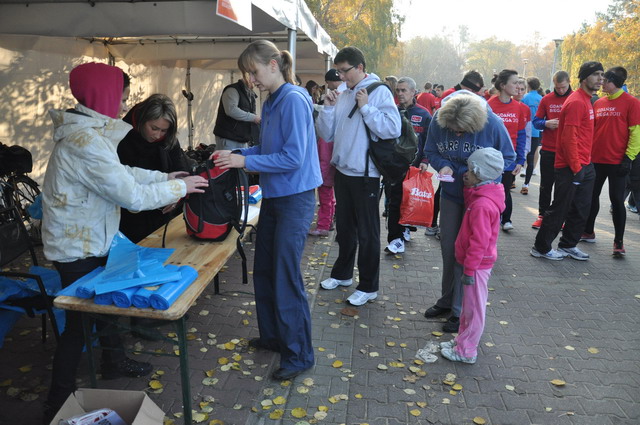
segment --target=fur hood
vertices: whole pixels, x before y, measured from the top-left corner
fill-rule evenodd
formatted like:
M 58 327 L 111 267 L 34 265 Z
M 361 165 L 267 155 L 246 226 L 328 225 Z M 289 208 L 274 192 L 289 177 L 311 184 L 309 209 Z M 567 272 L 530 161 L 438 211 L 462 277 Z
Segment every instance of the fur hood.
M 444 128 L 467 133 L 476 133 L 482 130 L 486 124 L 488 119 L 488 113 L 491 109 L 485 100 L 479 96 L 466 90 L 459 90 L 446 97 L 442 102 L 442 106 L 438 112 L 436 119 L 439 125 Z

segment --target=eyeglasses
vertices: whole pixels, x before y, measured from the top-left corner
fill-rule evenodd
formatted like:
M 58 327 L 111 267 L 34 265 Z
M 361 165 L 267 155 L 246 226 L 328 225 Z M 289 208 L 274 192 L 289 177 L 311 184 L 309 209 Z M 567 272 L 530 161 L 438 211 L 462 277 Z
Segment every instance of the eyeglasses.
M 355 66 L 351 66 L 351 67 L 345 70 L 337 69 L 337 72 L 342 75 L 344 75 L 350 71 L 351 69 L 355 68 Z

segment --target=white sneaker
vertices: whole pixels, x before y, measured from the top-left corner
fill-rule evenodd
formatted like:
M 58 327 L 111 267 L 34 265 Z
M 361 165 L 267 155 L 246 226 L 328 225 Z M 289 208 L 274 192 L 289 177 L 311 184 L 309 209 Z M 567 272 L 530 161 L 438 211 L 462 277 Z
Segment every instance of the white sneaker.
M 409 228 L 407 227 L 405 227 L 402 235 L 405 242 L 410 242 L 411 238 L 411 232 Z
M 453 349 L 457 344 L 455 340 L 456 339 L 453 339 L 449 341 L 440 342 L 440 348 L 443 349 Z
M 425 231 L 425 235 L 428 236 L 436 236 L 439 232 L 439 226 L 435 226 L 431 227 L 426 227 Z
M 404 253 L 405 251 L 404 240 L 401 238 L 397 238 L 390 242 L 388 246 L 385 249 L 386 252 L 394 254 L 400 253 Z
M 347 301 L 352 305 L 356 306 L 360 306 L 365 304 L 369 301 L 371 301 L 377 298 L 377 292 L 368 293 L 358 290 L 356 290 L 352 295 L 347 298 Z
M 339 286 L 343 286 L 347 287 L 351 285 L 353 283 L 352 279 L 342 280 L 340 280 L 332 278 L 328 278 L 320 283 L 320 285 L 323 289 L 330 290 L 337 288 Z
M 503 224 L 502 225 L 502 230 L 505 231 L 509 231 L 514 229 L 512 222 L 511 223 L 510 221 Z

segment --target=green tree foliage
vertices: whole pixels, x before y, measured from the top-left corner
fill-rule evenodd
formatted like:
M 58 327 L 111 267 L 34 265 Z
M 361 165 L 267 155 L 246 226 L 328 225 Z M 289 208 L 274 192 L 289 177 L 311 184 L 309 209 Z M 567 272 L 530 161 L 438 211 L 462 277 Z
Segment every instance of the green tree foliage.
M 606 13 L 599 15 L 597 21 L 591 25 L 586 25 L 579 31 L 566 37 L 562 45 L 562 67 L 569 72 L 572 78 L 576 79 L 580 65 L 585 62 L 594 60 L 602 62 L 605 69 L 614 66 L 622 66 L 627 69 L 629 76 L 626 82 L 629 92 L 637 96 L 640 92 L 640 51 L 638 47 L 640 42 L 640 0 L 615 0 Z
M 329 33 L 335 45 L 340 48 L 350 45 L 360 48 L 364 53 L 368 69 L 373 70 L 377 69 L 380 64 L 386 61 L 382 54 L 391 46 L 396 44 L 400 35 L 400 29 L 405 17 L 399 15 L 394 8 L 394 0 L 307 0 L 307 4 L 324 29 Z

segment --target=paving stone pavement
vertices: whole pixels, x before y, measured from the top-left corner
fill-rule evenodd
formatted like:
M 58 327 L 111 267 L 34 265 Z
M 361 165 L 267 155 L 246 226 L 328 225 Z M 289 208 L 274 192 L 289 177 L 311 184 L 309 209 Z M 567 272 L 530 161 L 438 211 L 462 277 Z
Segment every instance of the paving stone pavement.
M 612 259 L 613 227 L 607 209 L 606 186 L 596 227 L 597 243 L 580 245 L 592 258 L 585 262 L 568 259 L 554 263 L 528 255 L 536 232 L 529 227 L 537 213 L 538 185 L 535 176 L 528 197 L 518 194 L 522 179 L 518 178 L 518 190 L 513 190 L 515 230 L 500 235 L 498 260 L 489 283 L 490 290 L 486 324 L 476 365 L 456 364 L 441 358 L 430 364 L 416 364 L 416 352 L 430 341 L 450 340 L 449 334 L 440 335 L 443 319 L 425 319 L 422 313 L 438 299 L 442 261 L 438 241 L 418 230 L 402 256 L 382 254 L 379 299 L 357 309 L 355 318 L 341 313 L 352 287 L 326 291 L 319 288 L 319 282 L 328 277 L 338 252 L 332 233 L 329 238 L 310 237 L 305 248 L 304 274 L 311 305 L 316 366 L 285 386 L 268 378 L 278 365 L 277 354 L 248 350 L 245 340 L 258 335 L 251 285 L 241 285 L 239 258 L 232 259 L 221 275 L 221 295 L 214 295 L 212 285 L 189 312 L 188 328 L 193 336 L 189 346 L 191 389 L 195 408 L 209 396 L 213 410 L 203 424 L 218 420 L 226 425 L 293 424 L 304 423 L 362 425 L 431 424 L 454 425 L 472 424 L 475 417 L 493 425 L 589 425 L 640 424 L 640 282 L 640 222 L 637 214 L 628 214 L 625 245 L 628 253 L 625 259 Z M 16 324 L 0 350 L 0 424 L 39 424 L 54 345 L 51 337 L 44 345 L 39 341 L 39 320 L 24 317 Z M 163 392 L 149 395 L 177 425 L 181 423 L 182 399 L 177 359 L 141 354 L 134 357 L 152 362 L 162 374 Z M 147 390 L 150 378 L 99 380 L 99 388 Z M 173 351 L 172 343 L 148 342 L 127 336 L 126 345 L 143 344 L 145 349 Z M 79 386 L 89 386 L 85 363 L 79 370 Z M 202 384 L 208 370 L 217 381 L 214 385 Z M 276 409 L 283 410 L 282 419 L 270 419 Z M 294 418 L 298 408 L 304 409 L 305 417 Z M 554 386 L 552 380 L 566 381 L 564 386 Z M 266 410 L 264 404 L 280 402 Z M 252 243 L 247 248 L 251 263 Z M 223 366 L 226 358 L 233 367 Z M 166 335 L 173 329 L 161 328 Z M 235 340 L 238 344 L 222 346 Z M 21 373 L 18 368 L 30 365 Z

